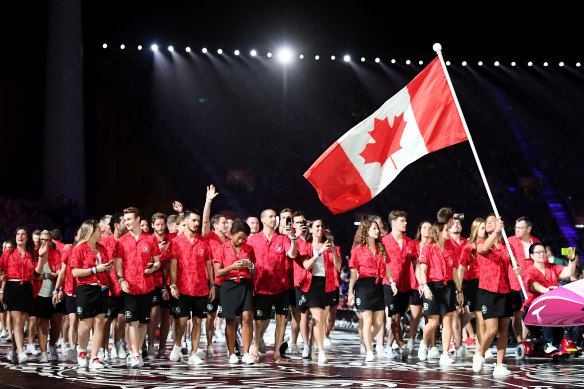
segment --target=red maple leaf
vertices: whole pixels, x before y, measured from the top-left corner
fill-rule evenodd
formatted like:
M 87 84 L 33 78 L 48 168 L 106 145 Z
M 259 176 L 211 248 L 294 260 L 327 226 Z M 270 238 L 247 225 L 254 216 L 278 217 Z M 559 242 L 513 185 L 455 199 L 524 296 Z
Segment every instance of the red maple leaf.
M 365 164 L 378 162 L 382 167 L 390 158 L 397 171 L 397 167 L 391 156 L 402 148 L 400 142 L 407 122 L 403 119 L 404 113 L 394 118 L 393 126 L 390 125 L 387 117 L 382 120 L 374 118 L 374 129 L 368 133 L 376 141 L 373 143 L 368 143 L 365 148 L 360 154 L 365 160 Z

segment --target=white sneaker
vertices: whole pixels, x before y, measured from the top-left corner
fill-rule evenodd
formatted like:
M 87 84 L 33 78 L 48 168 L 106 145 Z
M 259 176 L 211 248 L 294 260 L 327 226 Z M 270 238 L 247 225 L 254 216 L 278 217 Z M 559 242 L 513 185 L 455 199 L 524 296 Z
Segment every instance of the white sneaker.
M 65 357 L 67 360 L 72 362 L 75 363 L 77 362 L 77 355 L 74 349 L 72 348 L 67 348 L 66 351 Z
M 78 366 L 84 368 L 88 366 L 87 355 L 86 351 L 79 351 L 77 356 L 77 360 Z
M 550 354 L 558 351 L 557 347 L 555 346 L 551 343 L 546 343 L 544 351 L 546 354 Z
M 175 344 L 170 354 L 170 358 L 169 356 L 170 361 L 175 362 L 182 361 L 182 348 L 179 346 L 178 346 Z
M 144 365 L 143 364 L 142 359 L 140 355 L 136 355 L 132 357 L 131 368 L 139 368 Z
M 331 338 L 325 337 L 323 342 L 323 346 L 325 350 L 329 350 L 332 346 L 332 343 L 330 339 Z
M 7 331 L 6 330 L 2 330 L 0 333 L 0 339 L 2 339 L 6 338 L 7 334 Z
M 250 353 L 245 353 L 243 356 L 241 361 L 245 364 L 250 365 L 255 363 L 254 359 L 253 358 Z
M 125 359 L 126 363 L 127 366 L 128 364 L 128 366 L 132 364 L 133 358 L 133 353 L 134 352 L 130 351 Z
M 290 350 L 290 354 L 293 355 L 297 355 L 299 354 L 299 350 L 297 344 L 291 344 Z
M 484 357 L 485 361 L 486 361 L 490 360 L 494 358 L 494 355 L 492 353 L 488 348 L 486 352 L 485 351 L 485 355 Z
M 315 345 L 314 344 L 312 349 L 311 347 L 310 356 L 310 360 L 317 360 Z
M 18 359 L 16 354 L 17 353 L 11 350 L 7 353 L 7 358 L 9 362 L 15 363 L 19 360 Z
M 49 355 L 51 356 L 51 360 L 54 362 L 58 361 L 59 359 L 59 353 L 57 347 L 49 347 Z
M 127 358 L 127 353 L 122 342 L 119 342 L 118 344 L 117 353 L 118 359 L 122 359 L 123 360 Z
M 231 354 L 229 358 L 229 364 L 237 364 L 239 363 L 239 359 L 236 354 Z
M 97 356 L 96 356 L 101 364 L 102 363 L 105 361 L 105 356 L 103 348 L 100 348 L 98 351 Z M 93 359 L 92 362 L 90 363 L 93 363 Z
M 400 355 L 402 360 L 406 360 L 410 354 L 411 350 L 409 348 L 404 345 L 400 349 Z
M 384 358 L 391 359 L 392 359 L 395 357 L 393 353 L 393 349 L 389 346 L 385 346 L 383 354 Z
M 360 352 L 361 354 L 365 354 L 366 352 L 366 348 L 364 344 L 362 342 L 360 345 Z
M 9 343 L 11 342 L 13 337 L 12 338 L 12 334 L 9 333 L 6 338 L 5 340 L 8 344 Z
M 67 342 L 62 342 L 60 346 L 61 350 L 61 354 L 64 358 L 67 357 L 67 353 L 69 348 L 66 343 Z
M 205 351 L 201 350 L 203 349 L 198 348 L 195 354 L 197 356 L 200 358 L 206 357 L 205 356 Z
M 102 361 L 107 361 L 109 359 L 110 355 L 109 349 L 105 349 L 104 352 L 104 360 Z
M 91 362 L 89 365 L 89 369 L 92 370 L 96 370 L 103 369 L 104 367 L 99 358 L 95 357 Z
M 39 362 L 42 363 L 48 363 L 48 357 L 47 352 L 41 352 Z
M 422 343 L 420 343 L 418 351 L 418 359 L 419 357 L 420 361 L 424 361 L 427 359 L 428 355 L 428 349 L 426 344 Z
M 206 357 L 209 358 L 213 358 L 214 356 L 214 349 L 212 345 L 208 345 L 210 346 L 207 346 Z
M 440 358 L 439 363 L 441 365 L 449 365 L 453 363 L 454 363 L 454 361 L 447 352 L 446 354 L 443 353 Z
M 150 359 L 154 359 L 155 357 L 155 350 L 153 345 L 148 345 L 147 350 L 147 357 Z
M 408 340 L 407 347 L 410 351 L 410 355 L 413 351 L 415 343 L 414 339 L 411 338 Z
M 265 342 L 263 338 L 262 337 L 259 341 L 259 352 L 262 353 L 266 353 L 266 346 Z
M 437 347 L 433 347 L 428 351 L 428 355 L 427 358 L 430 359 L 436 359 L 440 358 L 441 355 Z
M 375 360 L 375 356 L 373 352 L 372 351 L 368 351 L 366 355 L 365 362 L 374 362 Z
M 328 359 L 324 350 L 318 353 L 318 364 L 326 364 L 328 361 Z
M 26 351 L 32 355 L 37 355 L 41 352 L 38 350 L 37 351 L 34 343 L 29 343 L 26 347 Z
M 305 344 L 302 353 L 302 358 L 306 359 L 309 358 L 310 352 L 310 348 L 308 344 Z
M 26 353 L 25 352 L 21 352 L 23 353 L 18 354 L 18 363 L 24 363 L 28 361 L 28 357 Z
M 485 362 L 485 358 L 481 357 L 480 354 L 476 353 L 475 354 L 473 357 L 473 364 L 472 368 L 475 373 L 479 373 L 481 371 L 482 367 Z
M 111 348 L 110 355 L 111 359 L 117 359 L 118 357 L 117 349 L 115 344 L 114 343 L 114 347 Z
M 459 358 L 469 358 L 473 357 L 473 353 L 469 352 L 465 345 L 463 343 L 456 351 L 456 357 Z
M 202 365 L 205 362 L 196 354 L 191 354 L 189 357 L 187 364 L 190 366 Z
M 507 368 L 505 364 L 500 364 L 496 365 L 493 371 L 493 376 L 496 377 L 504 377 L 510 375 L 511 373 Z

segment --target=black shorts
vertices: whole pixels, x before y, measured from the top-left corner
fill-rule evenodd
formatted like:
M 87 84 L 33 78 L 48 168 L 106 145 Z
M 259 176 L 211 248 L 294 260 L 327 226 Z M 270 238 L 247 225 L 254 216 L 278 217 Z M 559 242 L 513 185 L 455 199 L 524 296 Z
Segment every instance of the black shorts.
M 465 302 L 468 305 L 470 313 L 481 309 L 477 305 L 479 278 L 475 279 L 467 280 L 463 281 L 463 291 Z
M 423 300 L 421 296 L 420 295 L 419 290 L 415 289 L 413 289 L 410 291 L 409 298 L 409 305 L 422 306 L 423 304 Z
M 66 314 L 66 306 L 65 299 L 59 301 L 54 308 L 53 313 L 60 314 Z
M 478 291 L 478 297 L 477 302 L 479 309 L 482 313 L 483 319 L 510 317 L 513 315 L 511 300 L 508 293 L 495 293 L 479 288 Z
M 361 311 L 371 310 L 372 311 L 383 311 L 385 308 L 383 286 L 380 282 L 376 283 L 377 277 L 365 277 L 357 280 L 355 284 L 355 303 L 357 308 Z
M 297 306 L 296 292 L 295 288 L 288 290 L 289 296 L 288 295 L 289 301 L 289 306 L 292 307 L 296 308 Z
M 162 297 L 162 287 L 155 287 L 155 289 L 153 293 L 152 306 L 160 306 L 163 308 L 170 309 L 171 307 L 170 299 L 165 301 Z
M 152 302 L 153 298 L 152 296 L 153 292 L 149 292 L 147 293 L 134 295 L 130 294 L 124 294 L 124 304 L 126 320 L 127 323 L 138 321 L 142 324 L 148 324 L 150 320 L 150 314 L 152 306 Z
M 385 303 L 388 309 L 388 317 L 398 314 L 403 317 L 408 308 L 409 302 L 410 293 L 399 292 L 394 296 L 390 285 L 383 285 Z
M 294 288 L 296 305 L 295 303 L 295 305 L 297 310 L 301 312 L 305 312 L 308 308 L 307 303 L 307 298 L 306 294 L 302 291 L 300 287 L 299 286 Z
M 454 311 L 451 295 L 456 293 L 441 281 L 437 281 L 435 282 L 428 282 L 427 285 L 432 293 L 432 300 L 428 300 L 423 296 L 423 305 L 424 315 L 443 315 L 448 313 Z
M 328 305 L 332 308 L 337 307 L 339 302 L 340 290 L 340 288 L 338 287 L 336 289 L 332 291 L 327 293 L 328 301 L 329 299 L 329 303 Z
M 20 281 L 6 281 L 4 288 L 4 302 L 7 311 L 16 311 L 23 312 L 28 314 L 33 312 L 34 304 L 33 306 L 34 301 L 32 288 L 32 284 L 30 281 L 26 281 L 21 284 Z
M 246 311 L 253 311 L 253 287 L 251 281 L 246 278 L 242 278 L 239 283 L 232 280 L 228 280 L 222 283 L 221 288 L 221 296 L 222 296 L 218 310 L 218 314 L 220 318 L 235 318 Z
M 212 301 L 210 301 L 210 295 L 207 299 L 207 303 L 206 307 L 205 314 L 218 312 L 217 311 L 220 303 L 220 295 L 221 285 L 219 285 L 215 284 L 215 299 Z
M 289 311 L 289 291 L 285 291 L 277 294 L 267 294 L 255 293 L 253 300 L 254 310 L 254 320 L 266 320 L 270 319 L 273 305 L 276 315 L 288 315 Z
M 456 294 L 457 288 L 455 282 L 451 280 L 447 282 L 447 286 L 449 287 L 451 292 L 450 295 L 450 303 L 453 311 L 456 310 L 459 305 L 460 305 L 457 298 L 457 292 Z
M 112 320 L 117 318 L 118 315 L 125 312 L 124 305 L 124 296 L 108 296 L 108 306 L 105 317 Z
M 75 300 L 77 318 L 84 319 L 92 318 L 100 314 L 104 314 L 107 312 L 108 302 L 108 289 L 103 290 L 100 285 L 79 285 L 77 288 Z
M 33 313 L 31 316 L 44 319 L 50 319 L 51 315 L 54 311 L 52 302 L 52 297 L 45 297 L 37 296 L 33 302 Z
M 511 290 L 509 294 L 510 303 L 512 308 L 512 312 L 516 312 L 521 310 L 522 309 L 524 300 L 523 295 L 521 290 L 517 291 L 515 290 Z
M 325 309 L 330 303 L 330 298 L 325 291 L 326 277 L 312 276 L 311 283 L 308 291 L 304 294 L 306 298 L 306 306 L 309 308 L 318 308 Z
M 193 296 L 181 294 L 178 299 L 171 298 L 171 312 L 174 318 L 177 319 L 181 317 L 189 317 L 187 318 L 196 317 L 203 318 L 206 312 L 207 304 L 209 297 L 207 296 Z
M 75 303 L 76 297 L 74 296 L 66 295 L 65 298 L 66 313 L 67 315 L 72 314 L 76 314 L 76 301 Z

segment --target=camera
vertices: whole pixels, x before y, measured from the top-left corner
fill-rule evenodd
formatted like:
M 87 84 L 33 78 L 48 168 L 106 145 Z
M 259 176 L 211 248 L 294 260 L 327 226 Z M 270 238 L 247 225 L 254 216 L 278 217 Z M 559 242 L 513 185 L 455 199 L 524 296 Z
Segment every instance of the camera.
M 458 220 L 463 221 L 464 219 L 464 213 L 455 213 L 453 216 L 453 218 Z
M 306 220 L 302 220 L 298 222 L 301 226 L 305 226 L 307 225 L 307 221 Z

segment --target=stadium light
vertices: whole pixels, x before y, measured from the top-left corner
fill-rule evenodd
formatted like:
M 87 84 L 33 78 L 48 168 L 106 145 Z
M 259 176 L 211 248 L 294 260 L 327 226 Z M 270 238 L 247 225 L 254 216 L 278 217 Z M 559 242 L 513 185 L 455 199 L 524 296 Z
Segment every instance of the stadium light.
M 158 45 L 156 44 L 152 44 L 151 46 L 151 50 L 156 52 L 157 50 L 158 52 Z
M 345 63 L 346 62 L 350 62 L 351 58 L 349 55 L 344 55 L 343 59 Z
M 278 60 L 284 64 L 286 64 L 290 63 L 293 57 L 293 55 L 290 49 L 286 48 L 282 48 L 278 53 Z

